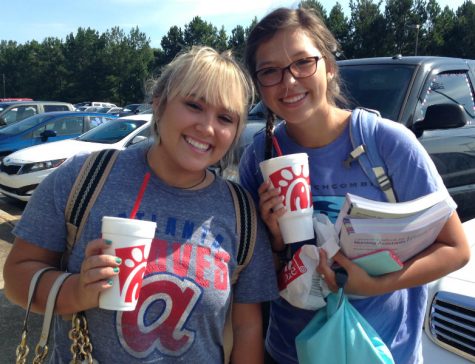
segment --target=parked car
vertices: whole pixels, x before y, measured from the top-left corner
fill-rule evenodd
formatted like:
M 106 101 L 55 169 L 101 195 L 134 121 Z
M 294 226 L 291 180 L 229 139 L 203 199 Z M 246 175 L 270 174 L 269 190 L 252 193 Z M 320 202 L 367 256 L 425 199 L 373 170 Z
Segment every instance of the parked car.
M 141 113 L 151 109 L 151 105 L 146 103 L 139 103 L 135 104 L 127 104 L 119 114 L 120 117 L 129 115 L 133 115 Z
M 471 362 L 475 362 L 475 257 L 475 218 L 463 223 L 471 248 L 472 258 L 465 267 L 429 284 L 428 307 L 425 319 L 423 341 L 423 357 L 425 363 L 436 364 L 459 364 Z
M 341 76 L 347 89 L 346 93 L 350 96 L 351 106 L 361 106 L 378 110 L 382 116 L 401 123 L 413 131 L 430 155 L 451 195 L 458 205 L 458 213 L 464 221 L 475 217 L 475 103 L 474 99 L 475 81 L 475 60 L 438 57 L 405 57 L 397 56 L 393 57 L 349 60 L 339 62 Z
M 75 108 L 84 107 L 116 107 L 117 105 L 107 102 L 89 101 L 83 101 L 85 102 L 81 102 L 74 104 Z
M 141 114 L 112 120 L 97 127 L 85 133 L 74 139 L 69 139 L 23 149 L 9 155 L 0 164 L 0 192 L 9 197 L 23 201 L 28 201 L 37 185 L 49 174 L 69 158 L 77 153 L 87 151 L 94 151 L 108 148 L 115 149 L 126 148 L 150 138 L 151 114 Z
M 76 137 L 93 128 L 107 121 L 117 118 L 116 116 L 107 114 L 102 114 L 90 112 L 61 111 L 38 114 L 0 129 L 0 160 L 7 155 L 20 149 L 40 144 L 48 143 L 64 139 L 72 138 Z
M 123 108 L 121 107 L 114 107 L 110 108 L 107 112 L 108 114 L 112 114 L 114 115 L 119 116 L 120 112 L 122 112 Z
M 74 111 L 75 107 L 70 103 L 51 101 L 15 101 L 13 102 L 4 102 L 0 103 L 0 128 L 4 127 L 27 118 L 34 115 L 48 112 L 59 111 Z

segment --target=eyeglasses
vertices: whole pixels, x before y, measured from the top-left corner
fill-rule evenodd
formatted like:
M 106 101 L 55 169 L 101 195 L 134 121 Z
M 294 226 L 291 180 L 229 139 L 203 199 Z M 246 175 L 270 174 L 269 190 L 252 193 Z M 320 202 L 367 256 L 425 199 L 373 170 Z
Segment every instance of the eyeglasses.
M 319 60 L 323 58 L 322 56 L 314 56 L 312 57 L 308 57 L 297 60 L 291 63 L 287 66 L 282 68 L 278 67 L 270 67 L 261 69 L 255 72 L 255 76 L 261 86 L 268 87 L 276 85 L 283 81 L 284 71 L 288 70 L 292 76 L 296 79 L 300 79 L 312 76 L 316 72 L 317 68 L 317 64 Z

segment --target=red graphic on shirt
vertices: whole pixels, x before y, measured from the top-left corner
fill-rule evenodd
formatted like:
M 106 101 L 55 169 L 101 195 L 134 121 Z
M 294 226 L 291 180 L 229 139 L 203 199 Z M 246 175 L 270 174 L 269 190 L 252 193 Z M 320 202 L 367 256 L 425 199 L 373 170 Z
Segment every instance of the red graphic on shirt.
M 276 171 L 269 176 L 270 179 L 274 187 L 281 189 L 281 195 L 285 197 L 283 204 L 290 211 L 295 211 L 308 208 L 311 206 L 310 183 L 308 167 L 302 165 L 291 167 L 286 167 Z
M 231 257 L 227 251 L 188 243 L 169 242 L 161 239 L 154 239 L 148 256 L 145 274 L 136 306 L 135 311 L 118 311 L 116 315 L 116 332 L 122 347 L 134 358 L 147 358 L 148 362 L 153 362 L 154 358 L 166 356 L 179 358 L 192 348 L 197 339 L 196 332 L 198 323 L 193 320 L 193 314 L 198 310 L 198 319 L 200 314 L 198 305 L 205 292 L 210 292 L 217 299 L 226 300 L 230 292 L 229 262 Z M 124 252 L 124 257 L 131 252 Z
M 136 309 L 132 311 L 122 311 L 117 313 L 116 326 L 123 329 L 119 332 L 119 339 L 126 350 L 135 357 L 145 358 L 155 351 L 177 357 L 186 352 L 192 345 L 195 339 L 195 331 L 187 328 L 186 324 L 202 293 L 200 288 L 191 280 L 179 278 L 167 273 L 148 276 L 144 279 L 142 291 Z
M 140 292 L 142 280 L 145 272 L 148 255 L 145 244 L 141 246 L 138 246 L 115 249 L 115 254 L 122 259 L 122 263 L 120 267 L 119 277 L 120 291 L 120 296 L 125 298 L 125 303 L 132 303 L 138 300 Z

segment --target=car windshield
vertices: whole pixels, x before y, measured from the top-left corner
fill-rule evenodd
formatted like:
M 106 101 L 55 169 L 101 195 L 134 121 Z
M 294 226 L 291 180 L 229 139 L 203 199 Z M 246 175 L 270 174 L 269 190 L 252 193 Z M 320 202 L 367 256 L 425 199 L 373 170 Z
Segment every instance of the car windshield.
M 107 113 L 107 111 L 108 111 L 112 108 L 110 107 L 103 107 L 96 109 L 95 113 L 96 112 L 101 113 Z
M 409 65 L 401 65 L 395 68 L 394 64 L 388 65 L 341 65 L 340 70 L 344 94 L 345 94 L 350 102 L 350 108 L 359 107 L 359 106 L 368 108 L 378 110 L 383 117 L 393 120 L 397 120 L 405 97 L 410 80 L 414 72 L 415 66 Z
M 139 107 L 139 104 L 129 104 L 124 107 L 124 111 L 133 111 Z
M 0 129 L 0 134 L 11 135 L 16 135 L 33 127 L 41 123 L 45 120 L 52 117 L 49 115 L 44 113 L 33 116 L 29 117 L 25 119 Z
M 136 120 L 122 119 L 120 120 L 112 120 L 106 123 L 102 124 L 78 137 L 77 140 L 88 142 L 102 143 L 111 144 L 118 142 L 138 128 L 143 125 L 148 121 L 144 120 Z

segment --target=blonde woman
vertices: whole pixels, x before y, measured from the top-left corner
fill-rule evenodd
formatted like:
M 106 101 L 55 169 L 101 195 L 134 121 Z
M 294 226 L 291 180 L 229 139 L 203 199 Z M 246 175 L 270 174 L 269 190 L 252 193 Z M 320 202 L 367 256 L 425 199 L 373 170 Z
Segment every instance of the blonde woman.
M 261 363 L 263 359 L 262 328 L 259 302 L 276 297 L 277 289 L 269 243 L 263 225 L 259 224 L 254 257 L 232 288 L 229 279 L 236 267 L 236 218 L 231 195 L 225 182 L 207 169 L 223 158 L 237 140 L 246 120 L 247 108 L 253 89 L 246 74 L 228 53 L 219 54 L 211 48 L 197 47 L 180 55 L 166 67 L 153 87 L 154 130 L 157 135 L 153 143 L 135 147 L 121 152 L 92 210 L 86 226 L 69 259 L 68 270 L 74 273 L 65 283 L 58 297 L 56 312 L 61 315 L 85 310 L 94 349 L 93 356 L 101 363 L 192 363 L 223 363 L 223 328 L 233 291 L 233 317 L 234 343 L 232 363 Z M 14 231 L 16 239 L 4 269 L 6 295 L 15 303 L 25 306 L 29 281 L 34 273 L 45 266 L 57 267 L 66 243 L 64 211 L 68 194 L 86 156 L 82 155 L 74 158 L 48 177 L 36 191 Z M 152 173 L 136 218 L 158 222 L 143 283 L 152 289 L 141 290 L 136 310 L 127 313 L 98 309 L 98 293 L 110 288 L 110 278 L 123 269 L 120 260 L 100 252 L 109 243 L 100 238 L 101 219 L 103 215 L 126 217 L 132 209 L 136 194 L 147 172 Z M 57 319 L 55 329 L 52 363 L 68 363 L 71 356 L 67 334 L 70 323 Z M 50 271 L 42 277 L 34 306 L 35 311 L 43 312 L 48 291 L 59 271 Z

